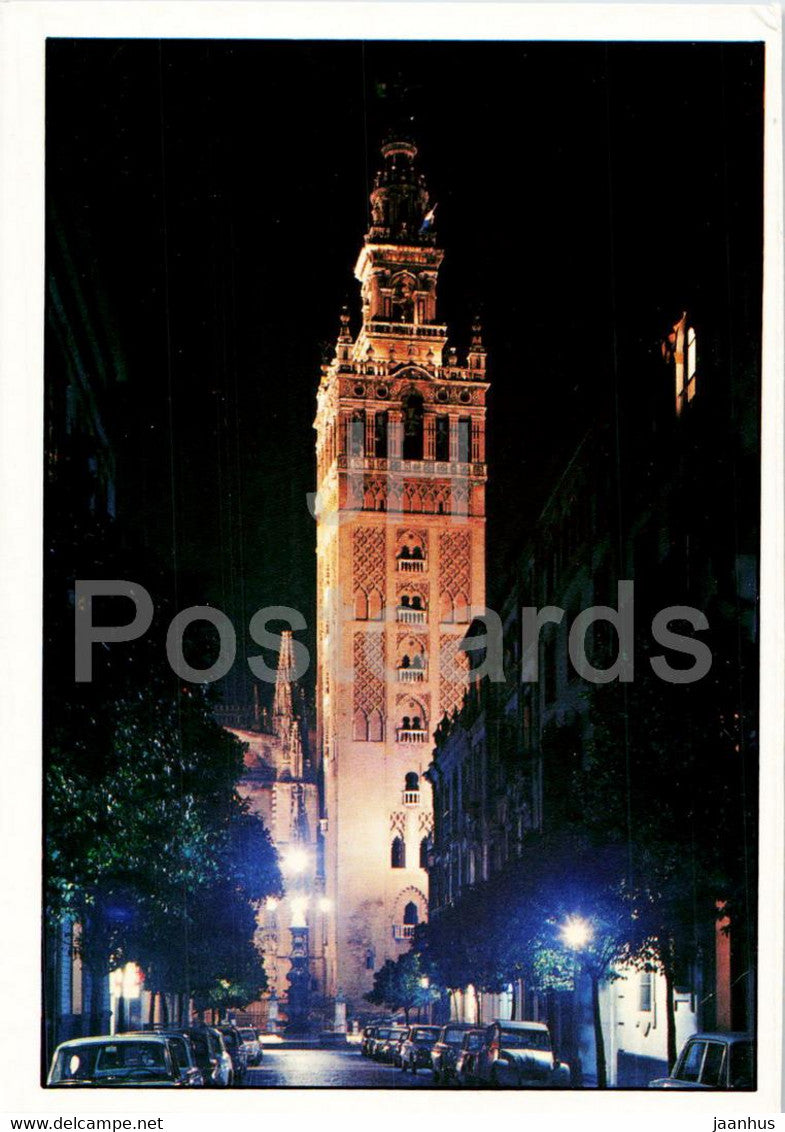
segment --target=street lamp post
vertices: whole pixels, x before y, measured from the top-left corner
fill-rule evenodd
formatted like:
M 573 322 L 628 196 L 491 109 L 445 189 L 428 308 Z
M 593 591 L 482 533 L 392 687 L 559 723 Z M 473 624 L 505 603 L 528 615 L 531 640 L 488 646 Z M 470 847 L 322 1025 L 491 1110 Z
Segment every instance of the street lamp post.
M 573 988 L 570 1004 L 570 1041 L 573 1066 L 571 1076 L 574 1084 L 582 1085 L 582 1075 L 576 1021 L 578 989 L 578 977 L 580 970 L 579 954 L 591 944 L 594 934 L 593 926 L 589 921 L 578 915 L 572 915 L 561 925 L 560 934 L 562 944 L 573 954 Z M 598 1071 L 598 1086 L 600 1075 Z M 592 992 L 594 997 L 594 986 Z

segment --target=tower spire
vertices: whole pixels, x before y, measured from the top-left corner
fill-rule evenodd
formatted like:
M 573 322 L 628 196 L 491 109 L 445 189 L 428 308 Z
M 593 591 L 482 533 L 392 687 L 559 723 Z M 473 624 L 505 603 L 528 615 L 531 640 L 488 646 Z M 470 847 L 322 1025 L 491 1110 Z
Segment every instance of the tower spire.
M 292 630 L 283 630 L 277 670 L 273 707 L 273 729 L 275 734 L 282 738 L 289 736 L 294 719 L 291 684 L 293 668 Z

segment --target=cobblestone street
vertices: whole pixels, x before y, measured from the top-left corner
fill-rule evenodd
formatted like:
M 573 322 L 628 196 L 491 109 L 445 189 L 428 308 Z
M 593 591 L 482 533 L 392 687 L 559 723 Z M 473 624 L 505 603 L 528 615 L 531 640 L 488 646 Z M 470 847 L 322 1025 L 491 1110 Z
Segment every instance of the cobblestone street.
M 401 1089 L 426 1088 L 432 1085 L 431 1072 L 420 1070 L 415 1076 L 392 1066 L 380 1064 L 362 1057 L 357 1047 L 342 1049 L 278 1049 L 266 1047 L 262 1065 L 249 1070 L 245 1084 L 246 1088 L 299 1087 L 332 1087 Z

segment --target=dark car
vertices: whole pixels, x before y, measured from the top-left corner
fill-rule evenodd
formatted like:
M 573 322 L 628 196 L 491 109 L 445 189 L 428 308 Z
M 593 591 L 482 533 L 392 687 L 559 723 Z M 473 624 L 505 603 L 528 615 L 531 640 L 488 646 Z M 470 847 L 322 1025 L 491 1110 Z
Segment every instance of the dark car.
M 485 1031 L 481 1029 L 472 1029 L 465 1033 L 455 1062 L 454 1075 L 456 1082 L 462 1086 L 473 1085 L 476 1081 L 476 1066 L 477 1056 L 484 1043 Z
M 46 1085 L 53 1087 L 87 1087 L 160 1088 L 187 1087 L 173 1056 L 170 1044 L 166 1037 L 158 1034 L 124 1034 L 75 1039 L 61 1044 L 55 1051 Z
M 233 1025 L 226 1024 L 216 1027 L 223 1037 L 227 1049 L 231 1058 L 234 1072 L 235 1083 L 240 1084 L 245 1078 L 248 1066 L 247 1054 L 239 1030 Z
M 439 1036 L 440 1030 L 439 1026 L 425 1025 L 411 1026 L 401 1041 L 398 1053 L 398 1057 L 402 1071 L 411 1070 L 412 1074 L 416 1074 L 418 1068 L 432 1068 L 432 1050 Z
M 398 1045 L 406 1032 L 406 1027 L 393 1026 L 380 1029 L 374 1044 L 373 1056 L 375 1060 L 387 1063 L 393 1063 L 397 1054 Z
M 709 1032 L 695 1034 L 686 1041 L 669 1077 L 656 1079 L 649 1083 L 649 1088 L 699 1090 L 714 1089 L 725 1090 L 729 1089 L 750 1090 L 755 1088 L 755 1055 L 754 1040 L 751 1034 L 738 1032 Z
M 222 1034 L 215 1028 L 202 1025 L 188 1028 L 185 1033 L 191 1041 L 197 1065 L 201 1070 L 206 1087 L 229 1088 L 234 1082 L 233 1064 Z
M 176 1068 L 183 1080 L 183 1084 L 190 1087 L 203 1087 L 205 1083 L 203 1073 L 197 1064 L 195 1052 L 191 1040 L 184 1031 L 164 1028 L 156 1028 L 154 1033 L 164 1037 L 168 1040 L 171 1052 Z M 143 1031 L 139 1033 L 146 1036 L 152 1031 Z
M 458 1053 L 465 1033 L 474 1028 L 471 1023 L 452 1022 L 442 1027 L 431 1053 L 434 1082 L 446 1082 L 455 1077 L 455 1066 Z
M 553 1052 L 548 1027 L 541 1022 L 497 1020 L 486 1028 L 484 1040 L 475 1057 L 474 1075 L 478 1083 L 498 1087 L 527 1088 L 545 1088 L 568 1087 L 570 1082 L 570 1071 L 566 1065 L 557 1061 Z
M 379 1024 L 371 1024 L 364 1027 L 360 1047 L 360 1052 L 362 1057 L 370 1057 L 373 1041 L 379 1028 Z

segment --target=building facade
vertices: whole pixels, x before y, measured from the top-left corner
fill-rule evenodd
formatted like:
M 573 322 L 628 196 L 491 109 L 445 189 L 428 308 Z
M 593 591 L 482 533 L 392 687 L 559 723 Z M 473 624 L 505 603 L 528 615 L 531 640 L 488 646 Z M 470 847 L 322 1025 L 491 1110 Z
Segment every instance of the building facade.
M 428 916 L 427 849 L 432 827 L 431 790 L 423 775 L 430 760 L 431 736 L 438 721 L 460 704 L 466 685 L 466 669 L 458 646 L 472 617 L 485 603 L 485 444 L 486 354 L 476 325 L 465 365 L 458 365 L 457 350 L 448 347 L 447 328 L 437 320 L 436 293 L 443 252 L 436 244 L 428 191 L 416 165 L 417 146 L 406 140 L 391 140 L 382 147 L 383 164 L 371 193 L 371 222 L 354 270 L 361 287 L 362 323 L 355 338 L 344 311 L 333 361 L 324 366 L 317 399 L 317 473 L 318 645 L 317 716 L 324 775 L 326 893 L 332 907 L 327 946 L 328 993 L 346 1000 L 349 1013 L 369 1010 L 362 998 L 372 987 L 374 970 L 407 950 L 416 925 Z
M 274 1031 L 286 1027 L 289 1031 L 307 1029 L 323 1004 L 324 980 L 325 904 L 321 875 L 319 795 L 316 770 L 296 711 L 291 630 L 283 631 L 271 714 L 258 712 L 252 727 L 228 726 L 228 730 L 245 745 L 245 771 L 237 790 L 264 823 L 279 854 L 285 889 L 282 899 L 269 898 L 259 910 L 256 944 L 263 957 L 269 990 L 261 1002 L 250 1006 L 244 1012 L 250 1022 Z
M 671 907 L 674 961 L 669 985 L 661 969 L 641 969 L 621 962 L 601 987 L 600 1007 L 609 1085 L 640 1086 L 669 1069 L 667 1013 L 671 1010 L 677 1050 L 694 1029 L 751 1029 L 754 1024 L 754 880 L 736 847 L 754 844 L 756 772 L 757 508 L 726 517 L 734 497 L 755 501 L 756 372 L 753 365 L 732 375 L 718 347 L 720 327 L 679 315 L 659 357 L 641 361 L 638 377 L 649 396 L 621 407 L 617 429 L 598 419 L 565 464 L 497 597 L 504 632 L 503 680 L 472 679 L 460 712 L 440 726 L 429 777 L 433 787 L 435 827 L 429 880 L 434 945 L 450 964 L 457 925 L 479 923 L 477 938 L 453 966 L 452 1015 L 472 1022 L 497 1016 L 546 1020 L 563 1055 L 590 1083 L 596 1059 L 588 981 L 571 988 L 560 972 L 504 945 L 504 936 L 523 938 L 538 916 L 546 933 L 549 913 L 561 918 L 578 908 L 590 914 L 594 877 L 636 874 L 639 888 L 658 883 L 645 872 L 656 866 L 664 847 L 652 843 L 664 808 L 671 815 L 667 835 L 689 852 L 689 832 L 696 842 L 695 861 L 711 861 L 718 877 L 691 903 Z M 660 610 L 679 605 L 702 611 L 713 660 L 709 673 L 681 698 L 652 677 L 650 625 Z M 584 632 L 585 658 L 595 668 L 609 671 L 622 651 L 636 673 L 630 684 L 587 682 L 570 649 L 571 630 L 582 611 L 619 609 L 619 583 L 634 584 L 633 630 L 622 642 L 610 620 L 600 617 Z M 558 611 L 532 638 L 524 631 L 523 609 Z M 611 741 L 629 745 L 610 776 L 596 761 L 608 756 Z M 598 846 L 585 833 L 603 822 L 624 832 Z M 495 936 L 487 963 L 480 944 Z

